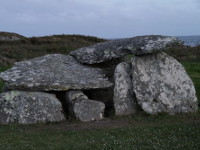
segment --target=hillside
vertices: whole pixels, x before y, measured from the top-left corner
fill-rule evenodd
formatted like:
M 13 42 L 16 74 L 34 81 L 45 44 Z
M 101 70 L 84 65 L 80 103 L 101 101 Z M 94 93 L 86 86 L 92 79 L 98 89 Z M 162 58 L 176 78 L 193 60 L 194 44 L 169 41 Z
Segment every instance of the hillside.
M 101 42 L 105 41 L 106 40 L 102 39 L 96 37 L 79 35 L 56 35 L 40 37 L 35 37 L 27 38 L 17 34 L 13 33 L 0 32 L 0 37 L 11 36 L 9 37 L 15 36 L 20 37 L 20 40 L 0 40 L 0 66 L 8 66 L 12 65 L 15 61 L 20 61 L 30 59 L 35 57 L 42 56 L 48 54 L 56 53 L 63 54 L 67 54 L 72 50 L 87 46 Z
M 101 39 L 96 37 L 80 35 L 57 35 L 38 37 L 34 37 L 28 38 L 21 35 L 15 33 L 1 32 L 0 33 L 0 37 L 7 37 L 9 38 L 16 37 L 20 39 L 18 40 L 1 40 L 1 38 L 0 39 L 0 66 L 3 67 L 12 66 L 14 62 L 19 61 L 30 59 L 36 57 L 54 53 L 63 54 L 67 54 L 71 51 L 79 48 L 106 41 L 105 39 Z M 183 61 L 187 61 L 200 62 L 200 46 L 194 47 L 189 47 L 185 46 L 183 47 L 179 47 L 167 50 L 166 52 L 181 62 Z
M 26 40 L 26 37 L 23 36 L 16 33 L 4 32 L 0 32 L 0 41 L 15 41 L 22 40 Z
M 182 46 L 184 47 L 179 47 L 167 50 L 166 52 L 170 55 L 177 59 L 180 62 L 188 61 L 191 62 L 200 62 L 200 45 L 195 47 Z

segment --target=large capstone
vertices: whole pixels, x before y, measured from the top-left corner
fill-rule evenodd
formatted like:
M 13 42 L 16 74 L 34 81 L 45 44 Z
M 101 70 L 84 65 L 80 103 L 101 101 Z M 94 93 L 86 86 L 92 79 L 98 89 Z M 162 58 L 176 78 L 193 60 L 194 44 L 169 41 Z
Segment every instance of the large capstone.
M 135 93 L 138 103 L 146 113 L 155 114 L 161 112 L 166 112 L 170 114 L 192 112 L 197 111 L 198 108 L 197 99 L 195 95 L 195 89 L 193 83 L 190 78 L 187 74 L 183 66 L 177 61 L 173 58 L 164 53 L 159 53 L 155 54 L 151 54 L 138 57 L 133 57 L 132 62 L 132 76 L 133 90 Z
M 70 89 L 87 89 L 106 88 L 111 87 L 112 83 L 108 79 L 101 68 L 93 67 L 83 65 L 78 62 L 71 56 L 67 56 L 59 54 L 52 54 L 48 55 L 29 60 L 15 63 L 14 67 L 0 74 L 0 78 L 2 78 L 6 83 L 6 88 L 12 90 L 47 91 L 64 91 Z
M 72 115 L 76 117 L 76 119 L 77 119 L 83 122 L 89 122 L 102 119 L 104 115 L 104 111 L 105 107 L 104 103 L 98 101 L 90 100 L 89 100 L 87 96 L 82 93 L 84 92 L 77 90 L 70 90 L 66 92 L 66 99 L 69 106 L 69 109 Z
M 123 62 L 116 66 L 114 77 L 115 78 L 114 95 L 114 100 L 115 114 L 120 116 L 123 115 L 128 115 L 133 114 L 136 112 L 137 108 L 135 96 L 133 92 L 131 76 L 131 64 L 124 62 Z
M 0 123 L 5 124 L 12 123 L 29 124 L 36 123 L 55 122 L 65 120 L 64 114 L 62 112 L 62 106 L 60 102 L 56 97 L 54 94 L 51 94 L 39 92 L 31 92 L 15 91 L 11 91 L 9 92 L 1 93 L 0 96 Z
M 76 59 L 82 63 L 91 64 L 99 63 L 124 56 L 129 54 L 142 55 L 156 52 L 161 51 L 169 47 L 170 47 L 182 44 L 183 43 L 177 39 L 179 38 L 173 37 L 156 35 L 152 35 L 150 36 L 142 36 L 131 38 L 115 40 L 105 42 L 96 44 L 88 47 L 81 48 L 77 50 L 70 52 L 70 55 L 74 56 Z

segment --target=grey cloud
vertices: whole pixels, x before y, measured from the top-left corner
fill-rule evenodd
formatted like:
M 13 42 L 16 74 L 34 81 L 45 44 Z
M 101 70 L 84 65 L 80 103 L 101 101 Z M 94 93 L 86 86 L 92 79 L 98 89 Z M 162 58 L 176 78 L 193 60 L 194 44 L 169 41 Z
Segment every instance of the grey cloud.
M 199 17 L 200 11 L 197 7 L 197 1 L 195 0 L 146 0 L 105 0 L 32 0 L 21 0 L 19 1 L 7 0 L 0 3 L 0 17 L 1 21 L 0 28 L 2 30 L 19 32 L 28 36 L 39 35 L 58 34 L 62 33 L 69 34 L 82 34 L 98 36 L 107 38 L 120 37 L 127 37 L 145 34 L 168 34 L 179 35 L 200 33 L 198 26 L 200 25 L 200 21 Z M 14 23 L 14 26 L 9 25 Z

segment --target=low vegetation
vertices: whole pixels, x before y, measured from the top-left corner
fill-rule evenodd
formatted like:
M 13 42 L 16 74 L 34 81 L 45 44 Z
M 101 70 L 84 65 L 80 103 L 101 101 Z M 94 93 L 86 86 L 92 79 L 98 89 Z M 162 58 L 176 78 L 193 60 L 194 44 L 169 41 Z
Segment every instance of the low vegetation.
M 200 62 L 200 45 L 195 47 L 190 47 L 186 46 L 173 48 L 166 51 L 167 53 L 175 58 L 180 62 Z
M 174 149 L 189 150 L 196 150 L 200 148 L 200 113 L 188 114 L 178 114 L 174 116 L 170 116 L 165 114 L 155 115 L 154 116 L 143 113 L 127 117 L 111 118 L 111 120 L 105 119 L 101 121 L 93 123 L 84 123 L 74 122 L 69 124 L 65 122 L 52 124 L 22 125 L 0 125 L 0 149 L 5 150 L 48 150 L 75 150 L 79 149 L 88 150 L 125 150 L 137 150 L 154 149 L 161 150 L 159 149 L 168 150 Z
M 51 36 L 39 37 L 23 38 L 22 40 L 14 41 L 0 41 L 0 66 L 6 66 L 11 65 L 16 61 L 20 61 L 29 59 L 48 54 L 56 53 L 57 54 L 67 54 L 72 50 L 87 46 L 101 42 L 105 41 L 104 39 L 100 39 L 95 37 L 78 35 L 55 35 Z
M 9 125 L 0 125 L 0 150 L 57 150 L 74 150 L 78 149 L 97 150 L 120 150 L 124 149 L 129 150 L 159 149 L 168 150 L 172 149 L 191 150 L 195 150 L 200 149 L 200 112 L 188 114 L 179 114 L 171 116 L 166 114 L 150 115 L 143 112 L 138 114 L 126 117 L 116 117 L 106 118 L 102 121 L 90 123 L 82 123 L 74 121 L 70 122 L 66 122 L 46 124 L 26 125 L 17 125 L 13 124 Z M 53 36 L 26 38 L 20 41 L 0 41 L 0 72 L 7 69 L 16 61 L 24 60 L 51 53 L 55 53 L 68 54 L 70 51 L 78 48 L 105 41 L 105 40 L 87 36 L 73 35 L 57 35 Z M 178 59 L 183 64 L 194 83 L 196 90 L 198 99 L 200 104 L 200 46 L 192 48 L 185 47 L 167 50 L 167 53 Z M 0 81 L 0 89 L 4 83 Z
M 0 66 L 0 72 L 2 72 L 10 68 L 11 67 L 6 66 L 2 66 L 1 68 Z M 0 92 L 1 92 L 4 85 L 4 82 L 0 80 Z
M 193 81 L 193 82 L 195 86 L 197 97 L 199 101 L 200 104 L 200 62 L 182 62 L 182 63 L 186 69 L 187 72 Z

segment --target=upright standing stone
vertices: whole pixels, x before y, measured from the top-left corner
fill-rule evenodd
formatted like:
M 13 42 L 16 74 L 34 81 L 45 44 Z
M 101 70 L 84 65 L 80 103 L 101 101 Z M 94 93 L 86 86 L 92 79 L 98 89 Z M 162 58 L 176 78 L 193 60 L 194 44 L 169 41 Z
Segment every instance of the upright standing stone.
M 115 80 L 114 95 L 114 100 L 115 114 L 120 116 L 123 115 L 127 115 L 134 114 L 136 111 L 137 106 L 136 105 L 136 101 L 135 96 L 132 89 L 131 72 L 131 64 L 123 62 L 116 67 L 114 76 Z
M 70 90 L 66 92 L 66 98 L 69 105 L 69 109 L 71 113 L 72 114 L 79 120 L 83 122 L 89 122 L 102 119 L 103 118 L 105 106 L 104 103 L 98 101 L 90 100 L 89 100 L 87 96 L 82 93 L 84 92 L 77 90 Z
M 155 54 L 151 54 L 138 57 L 133 57 L 132 62 L 132 75 L 133 91 L 135 92 L 138 103 L 146 113 L 155 114 L 161 112 L 166 112 L 172 114 L 177 113 L 181 113 L 192 112 L 197 111 L 198 107 L 198 103 L 195 94 L 195 89 L 192 81 L 181 64 L 173 58 L 164 53 L 159 53 Z

